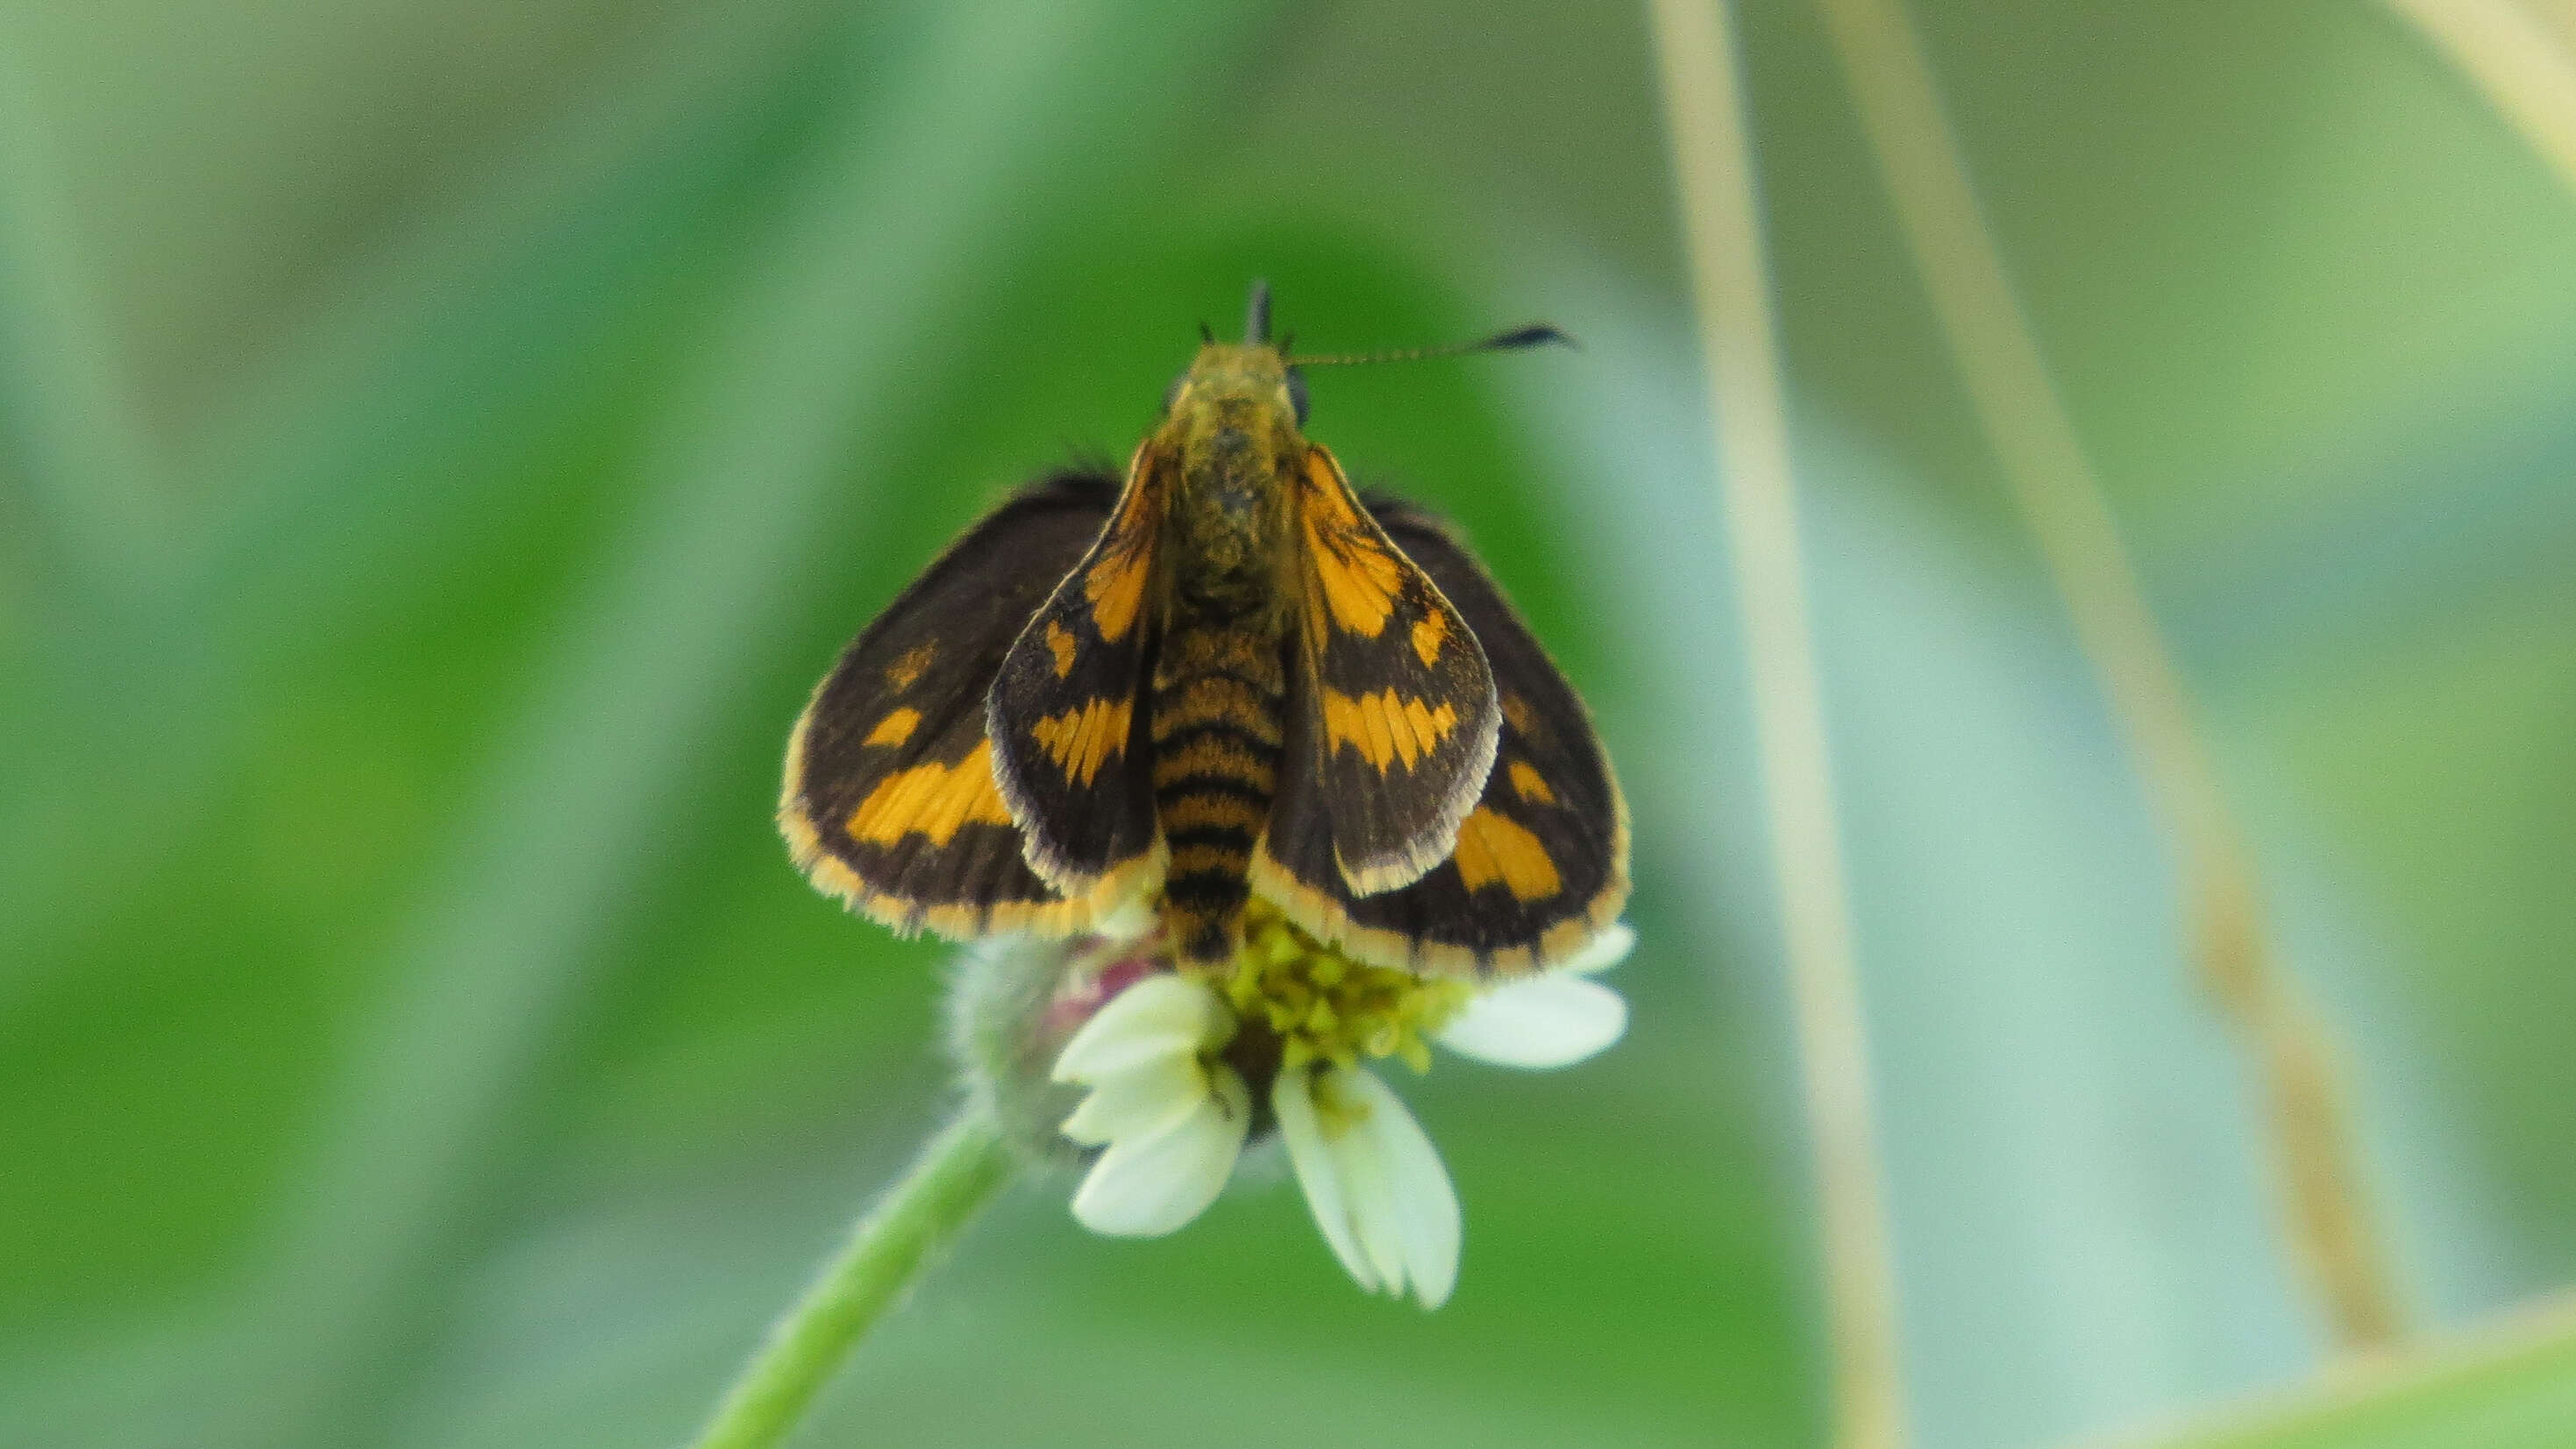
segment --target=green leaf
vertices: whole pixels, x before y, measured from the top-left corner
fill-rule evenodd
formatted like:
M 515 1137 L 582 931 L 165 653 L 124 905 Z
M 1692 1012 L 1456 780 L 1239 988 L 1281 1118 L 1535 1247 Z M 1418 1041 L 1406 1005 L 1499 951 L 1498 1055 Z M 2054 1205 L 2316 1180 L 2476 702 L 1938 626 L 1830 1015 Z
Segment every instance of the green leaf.
M 2329 1375 L 2322 1384 L 2294 1390 L 2272 1402 L 2219 1412 L 2190 1427 L 2120 1439 L 2102 1449 L 2527 1449 L 2563 1442 L 2576 1419 L 2576 1307 L 2562 1301 L 2459 1340 L 2353 1365 Z

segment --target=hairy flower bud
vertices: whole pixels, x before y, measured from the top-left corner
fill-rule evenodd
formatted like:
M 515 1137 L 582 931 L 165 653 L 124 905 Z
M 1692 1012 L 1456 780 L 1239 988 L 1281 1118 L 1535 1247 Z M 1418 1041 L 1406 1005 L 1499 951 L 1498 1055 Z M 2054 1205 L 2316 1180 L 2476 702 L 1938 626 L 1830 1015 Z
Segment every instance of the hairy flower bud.
M 999 936 L 972 944 L 953 963 L 948 995 L 948 1047 L 970 1102 L 1000 1127 L 1005 1140 L 1033 1166 L 1080 1168 L 1087 1155 L 1059 1131 L 1082 1097 L 1079 1089 L 1053 1080 L 1050 1071 L 1066 1043 L 1109 999 L 1141 977 L 1167 965 L 1158 959 L 1159 936 L 1149 916 L 1141 911 L 1106 923 L 1102 933 L 1062 939 Z

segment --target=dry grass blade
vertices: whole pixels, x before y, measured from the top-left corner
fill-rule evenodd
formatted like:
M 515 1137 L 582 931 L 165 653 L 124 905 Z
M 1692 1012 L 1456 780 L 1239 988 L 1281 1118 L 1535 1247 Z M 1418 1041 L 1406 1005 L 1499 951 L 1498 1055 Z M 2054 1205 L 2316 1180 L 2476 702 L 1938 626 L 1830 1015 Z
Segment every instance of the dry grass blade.
M 1670 140 L 1707 367 L 1724 503 L 1747 641 L 1761 774 L 1781 910 L 1822 1219 L 1828 1326 L 1833 1354 L 1835 1443 L 1849 1449 L 1891 1449 L 1905 1440 L 1895 1289 L 1876 1145 L 1866 1040 L 1801 557 L 1787 426 L 1749 132 L 1724 5 L 1710 0 L 1656 0 L 1651 8 Z
M 2566 43 L 2576 34 L 2576 5 L 2557 4 L 2559 30 L 2510 0 L 2386 0 L 2388 7 L 2420 29 L 2552 167 L 2566 185 L 2576 189 L 2576 59 Z
M 2366 1198 L 2335 1051 L 2295 981 L 2278 968 L 2261 917 L 2259 885 L 2178 673 L 2120 537 L 2116 524 L 1980 213 L 1919 42 L 1896 0 L 1819 0 L 1867 132 L 1977 415 L 2147 781 L 2149 793 L 2175 843 L 2206 987 L 2229 1015 L 2265 1087 L 2274 1154 L 2293 1239 L 2337 1338 L 2352 1347 L 2383 1343 L 2398 1335 L 2400 1317 L 2391 1268 Z

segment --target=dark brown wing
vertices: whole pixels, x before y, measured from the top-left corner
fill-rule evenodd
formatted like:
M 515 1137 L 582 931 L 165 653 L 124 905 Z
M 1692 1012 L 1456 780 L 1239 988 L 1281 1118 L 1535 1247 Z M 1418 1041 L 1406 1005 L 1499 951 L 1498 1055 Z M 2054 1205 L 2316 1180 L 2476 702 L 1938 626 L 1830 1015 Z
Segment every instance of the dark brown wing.
M 850 645 L 799 717 L 789 744 L 778 820 L 793 854 L 818 889 L 895 928 L 965 938 L 1006 929 L 1065 934 L 1089 925 L 1096 901 L 1059 894 L 1025 864 L 1022 837 L 995 784 L 985 724 L 987 693 L 1011 645 L 1053 588 L 1082 558 L 1110 516 L 1117 480 L 1098 471 L 1065 471 L 1025 489 L 986 517 L 943 554 Z
M 1422 972 L 1512 974 L 1570 960 L 1616 919 L 1628 896 L 1628 824 L 1623 798 L 1582 702 L 1468 550 L 1428 513 L 1399 501 L 1372 499 L 1367 506 L 1388 537 L 1435 582 L 1480 642 L 1497 689 L 1502 719 L 1493 765 L 1447 859 L 1405 888 L 1370 896 L 1351 892 L 1333 869 L 1328 835 L 1308 827 L 1284 832 L 1278 816 L 1255 862 L 1254 885 L 1303 928 L 1363 959 Z
M 984 723 L 992 742 L 993 772 L 1008 810 L 1026 835 L 1028 865 L 1061 892 L 1123 899 L 1159 876 L 1164 856 L 1153 804 L 1150 723 L 1144 699 L 1159 612 L 1155 595 L 1157 545 L 1170 484 L 1169 461 L 1149 442 L 1138 449 L 1113 514 L 1088 549 L 1021 629 L 988 692 Z
M 1295 484 L 1292 573 L 1300 617 L 1289 638 L 1287 725 L 1273 833 L 1328 838 L 1331 875 L 1348 892 L 1365 896 L 1409 885 L 1449 855 L 1492 763 L 1500 717 L 1494 682 L 1474 632 L 1433 579 L 1409 559 L 1362 506 L 1329 453 L 1314 446 Z

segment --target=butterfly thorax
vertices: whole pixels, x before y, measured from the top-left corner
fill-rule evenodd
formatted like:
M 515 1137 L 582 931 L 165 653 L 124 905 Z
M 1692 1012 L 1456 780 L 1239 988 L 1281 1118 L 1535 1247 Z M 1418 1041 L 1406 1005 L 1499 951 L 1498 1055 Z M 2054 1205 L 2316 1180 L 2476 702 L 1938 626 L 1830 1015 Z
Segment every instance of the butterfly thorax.
M 1171 585 L 1177 597 L 1223 605 L 1244 613 L 1274 610 L 1281 594 L 1281 548 L 1290 523 L 1290 471 L 1305 451 L 1278 352 L 1271 347 L 1210 344 L 1178 385 L 1163 425 L 1149 446 L 1165 461 L 1171 489 L 1165 523 Z
M 1165 885 L 1166 914 L 1179 950 L 1202 962 L 1228 959 L 1239 941 L 1253 851 L 1271 811 L 1284 732 L 1289 591 L 1285 586 L 1293 468 L 1305 452 L 1278 352 L 1271 347 L 1211 344 L 1177 386 L 1165 423 L 1148 447 L 1169 471 L 1162 626 L 1150 696 L 1156 810 L 1170 855 Z

